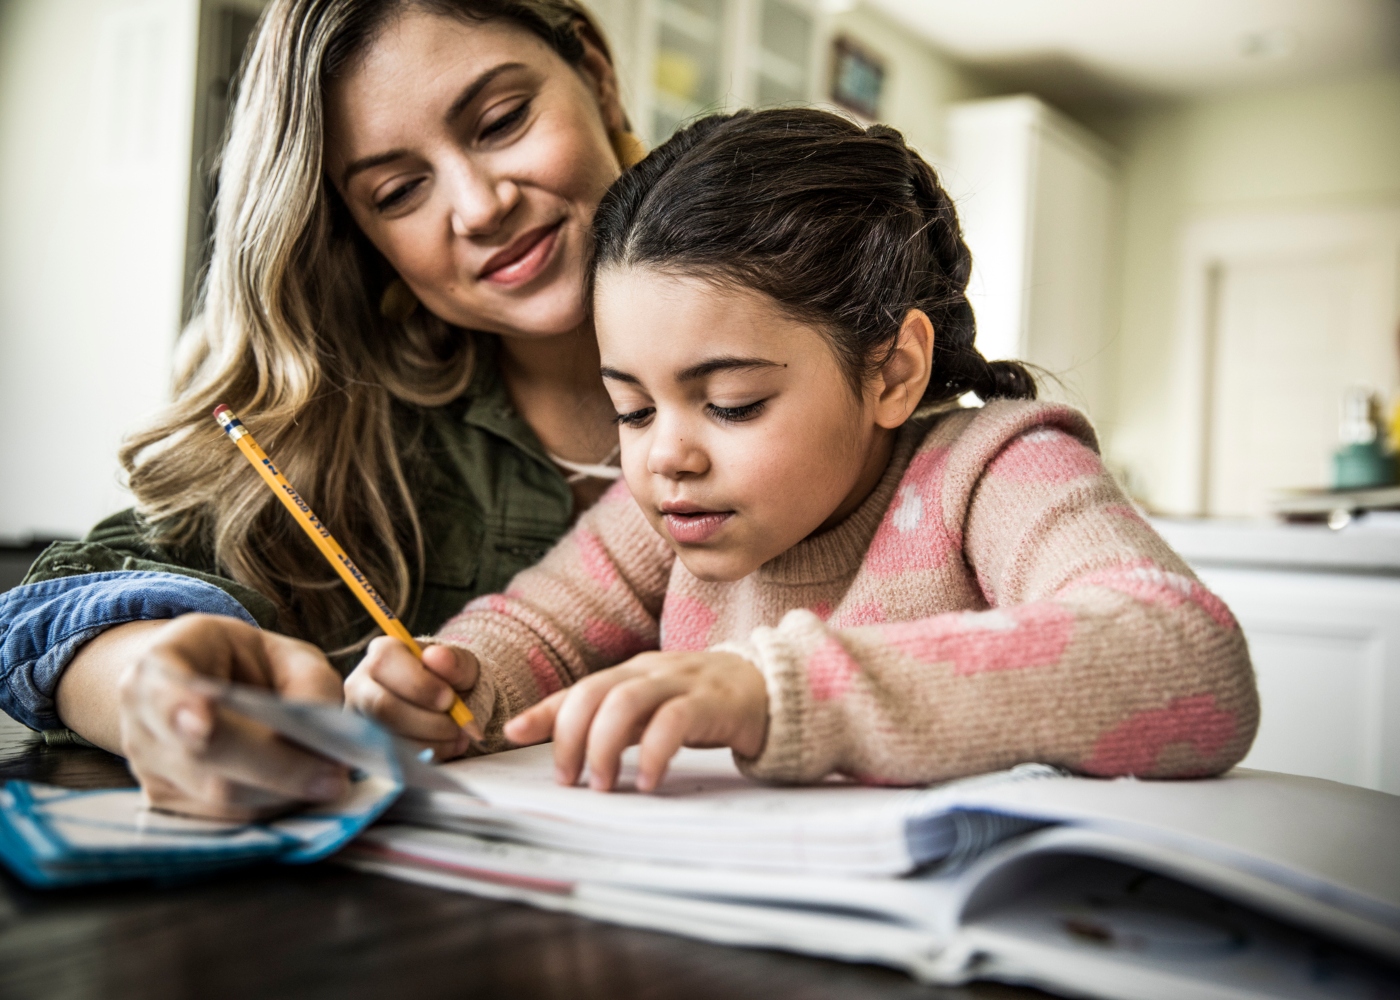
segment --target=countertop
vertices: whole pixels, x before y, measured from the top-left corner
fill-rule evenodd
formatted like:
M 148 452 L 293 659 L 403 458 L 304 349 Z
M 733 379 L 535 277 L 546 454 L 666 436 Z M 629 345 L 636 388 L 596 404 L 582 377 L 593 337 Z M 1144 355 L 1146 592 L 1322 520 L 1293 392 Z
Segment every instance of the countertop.
M 1400 514 L 1365 515 L 1338 531 L 1321 524 L 1297 524 L 1268 520 L 1150 518 L 1150 523 L 1187 562 L 1197 566 L 1233 566 L 1283 569 L 1301 571 L 1400 576 Z

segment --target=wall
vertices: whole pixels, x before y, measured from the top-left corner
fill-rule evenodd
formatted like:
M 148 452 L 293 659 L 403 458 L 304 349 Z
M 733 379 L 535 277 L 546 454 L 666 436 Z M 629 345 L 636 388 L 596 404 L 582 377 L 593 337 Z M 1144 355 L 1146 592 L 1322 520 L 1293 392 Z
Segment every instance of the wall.
M 115 457 L 119 439 L 157 408 L 167 393 L 170 351 L 179 323 L 189 166 L 197 15 L 197 0 L 9 0 L 0 7 L 0 429 L 0 464 L 6 484 L 0 491 L 0 538 L 82 534 L 96 520 L 126 504 Z
M 1191 444 L 1182 433 L 1194 423 L 1179 393 L 1172 389 L 1172 373 L 1180 362 L 1176 340 L 1180 245 L 1183 228 L 1193 219 L 1228 213 L 1400 203 L 1400 70 L 1322 84 L 1205 100 L 1097 124 L 1124 152 L 1125 218 L 1121 332 L 1117 346 L 1118 397 L 1113 417 L 1103 429 L 1106 453 L 1138 497 L 1164 513 L 1191 513 L 1196 499 L 1182 489 L 1180 469 Z
M 862 4 L 831 18 L 828 24 L 829 36 L 845 34 L 885 60 L 886 75 L 880 110 L 881 120 L 902 131 L 910 144 L 935 163 L 944 153 L 944 116 L 948 104 L 990 94 L 978 76 L 962 67 L 949 57 L 876 11 Z M 829 85 L 830 66 L 823 65 L 823 94 Z

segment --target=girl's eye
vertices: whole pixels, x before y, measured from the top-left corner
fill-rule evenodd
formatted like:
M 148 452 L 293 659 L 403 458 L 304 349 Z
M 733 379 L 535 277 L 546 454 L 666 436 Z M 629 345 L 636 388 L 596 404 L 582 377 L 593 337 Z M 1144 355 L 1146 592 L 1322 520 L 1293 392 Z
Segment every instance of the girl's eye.
M 389 194 L 375 203 L 376 211 L 385 212 L 402 205 L 408 198 L 422 183 L 423 179 L 419 178 L 398 187 Z
M 723 422 L 730 423 L 738 423 L 753 419 L 759 415 L 764 407 L 766 400 L 759 400 L 752 403 L 737 407 L 721 407 L 710 403 L 707 407 L 712 416 Z
M 496 119 L 484 128 L 481 133 L 481 138 L 485 139 L 498 137 L 507 134 L 513 130 L 523 121 L 531 106 L 531 100 L 525 100 L 514 109 Z
M 629 427 L 641 427 L 655 412 L 654 407 L 648 407 L 629 412 L 617 414 L 614 418 L 614 422 L 619 425 Z

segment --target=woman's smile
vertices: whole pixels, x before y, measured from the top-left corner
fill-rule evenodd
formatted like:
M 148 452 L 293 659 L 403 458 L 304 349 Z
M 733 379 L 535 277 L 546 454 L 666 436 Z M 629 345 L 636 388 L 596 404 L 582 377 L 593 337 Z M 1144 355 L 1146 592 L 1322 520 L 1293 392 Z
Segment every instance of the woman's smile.
M 553 252 L 559 242 L 559 234 L 563 224 L 562 220 L 549 225 L 538 227 L 523 234 L 487 260 L 479 274 L 479 278 L 501 287 L 517 287 L 528 282 L 540 274 L 553 257 Z

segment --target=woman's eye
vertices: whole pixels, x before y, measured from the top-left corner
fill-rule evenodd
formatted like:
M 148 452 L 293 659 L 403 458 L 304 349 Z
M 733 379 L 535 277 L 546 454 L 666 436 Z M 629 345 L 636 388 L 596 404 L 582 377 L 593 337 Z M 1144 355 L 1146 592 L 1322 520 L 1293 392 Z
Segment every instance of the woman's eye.
M 624 413 L 619 413 L 614 418 L 614 422 L 619 425 L 629 427 L 640 427 L 656 412 L 652 406 Z
M 509 133 L 523 121 L 528 112 L 532 101 L 526 100 L 509 112 L 496 119 L 485 127 L 481 133 L 481 138 L 495 138 Z
M 758 416 L 764 407 L 766 400 L 759 400 L 752 403 L 737 407 L 721 407 L 710 403 L 707 408 L 711 415 L 722 422 L 737 423 L 753 419 Z
M 383 212 L 388 211 L 403 204 L 407 199 L 422 183 L 423 179 L 419 178 L 404 184 L 396 188 L 385 197 L 375 202 L 376 211 Z

